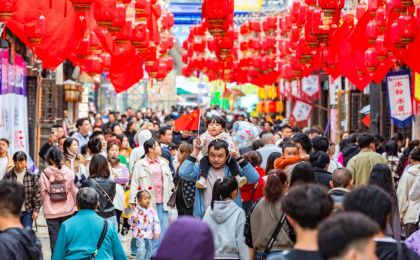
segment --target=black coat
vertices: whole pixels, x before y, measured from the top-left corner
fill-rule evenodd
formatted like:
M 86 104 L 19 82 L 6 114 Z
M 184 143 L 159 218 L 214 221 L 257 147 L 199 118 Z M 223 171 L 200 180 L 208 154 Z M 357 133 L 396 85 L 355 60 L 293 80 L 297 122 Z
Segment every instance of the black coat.
M 330 188 L 330 184 L 329 184 L 332 178 L 332 174 L 326 171 L 321 168 L 317 167 L 314 167 L 314 173 L 317 180 L 319 184 L 326 186 L 329 190 Z
M 95 189 L 99 195 L 99 206 L 96 211 L 98 215 L 104 218 L 108 218 L 115 215 L 115 209 L 113 203 L 114 198 L 116 194 L 116 184 L 113 179 L 109 178 L 95 177 L 94 179 L 90 178 L 82 184 L 82 187 L 89 187 Z

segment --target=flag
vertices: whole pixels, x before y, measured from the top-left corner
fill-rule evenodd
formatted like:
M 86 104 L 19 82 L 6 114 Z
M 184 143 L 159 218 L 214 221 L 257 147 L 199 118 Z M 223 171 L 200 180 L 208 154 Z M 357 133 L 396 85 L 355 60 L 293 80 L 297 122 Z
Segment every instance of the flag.
M 174 121 L 174 127 L 176 131 L 180 131 L 183 130 L 188 131 L 195 130 L 199 130 L 200 118 L 200 111 L 201 110 L 197 109 L 192 112 L 192 113 L 180 116 L 179 118 Z

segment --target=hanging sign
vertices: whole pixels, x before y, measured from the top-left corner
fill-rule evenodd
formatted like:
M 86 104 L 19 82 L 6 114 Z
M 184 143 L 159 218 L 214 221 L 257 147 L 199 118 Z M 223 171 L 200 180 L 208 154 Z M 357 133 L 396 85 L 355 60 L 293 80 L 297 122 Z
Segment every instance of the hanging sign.
M 403 71 L 405 72 L 389 73 L 386 78 L 387 82 L 390 112 L 391 119 L 392 119 L 397 127 L 402 128 L 409 126 L 411 123 L 413 114 L 410 84 L 410 76 L 408 71 Z
M 334 106 L 337 105 L 338 105 L 338 91 L 341 90 L 342 90 L 342 80 L 341 76 L 336 78 L 337 79 L 333 79 L 333 77 L 329 76 L 329 93 L 330 105 Z
M 300 99 L 301 97 L 301 95 L 299 87 L 299 82 L 295 80 L 290 83 L 291 89 L 291 93 L 294 98 Z
M 308 120 L 312 112 L 313 108 L 314 107 L 310 104 L 300 100 L 297 100 L 294 107 L 292 112 L 292 116 L 297 123 L 302 122 Z
M 309 100 L 313 98 L 317 98 L 320 91 L 320 80 L 319 75 L 311 75 L 307 77 L 304 77 L 302 80 L 302 95 L 304 99 L 309 101 Z

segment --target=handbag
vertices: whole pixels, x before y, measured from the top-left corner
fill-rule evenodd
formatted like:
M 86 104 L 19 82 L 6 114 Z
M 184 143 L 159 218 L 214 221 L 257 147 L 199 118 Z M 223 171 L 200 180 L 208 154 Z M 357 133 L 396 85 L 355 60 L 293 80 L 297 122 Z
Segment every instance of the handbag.
M 286 215 L 283 213 L 272 235 L 270 239 L 267 244 L 262 256 L 257 257 L 256 259 L 259 260 L 265 260 L 270 252 L 273 245 L 282 227 L 286 221 Z
M 94 178 L 91 178 L 97 185 L 102 191 L 107 199 L 112 205 L 113 203 L 113 201 L 108 194 L 100 185 Z
M 82 259 L 80 260 L 91 260 L 95 259 L 99 249 L 100 249 L 101 246 L 107 232 L 108 227 L 107 222 L 107 220 L 104 220 L 104 223 L 102 231 L 98 242 L 95 250 L 90 256 Z
M 176 203 L 177 193 L 179 186 L 181 182 L 181 179 L 179 179 L 177 184 L 167 203 L 167 206 L 171 208 L 175 208 L 176 207 Z
M 54 181 L 50 183 L 49 192 L 50 200 L 53 202 L 57 202 L 66 201 L 67 199 L 67 192 L 66 179 L 64 173 L 59 173 L 54 176 Z M 50 175 L 48 175 L 45 171 L 44 173 L 48 180 L 50 179 Z

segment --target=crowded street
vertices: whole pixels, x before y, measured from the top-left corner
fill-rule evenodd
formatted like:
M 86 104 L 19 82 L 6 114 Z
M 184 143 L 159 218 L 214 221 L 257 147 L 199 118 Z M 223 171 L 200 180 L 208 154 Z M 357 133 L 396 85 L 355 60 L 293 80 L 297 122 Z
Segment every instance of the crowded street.
M 146 260 L 420 260 L 420 1 L 411 0 L 0 0 L 0 260 L 130 259 Z

